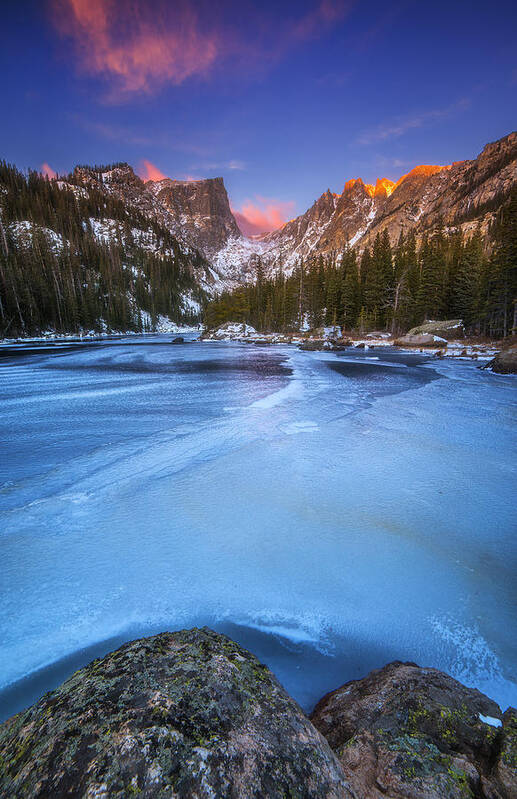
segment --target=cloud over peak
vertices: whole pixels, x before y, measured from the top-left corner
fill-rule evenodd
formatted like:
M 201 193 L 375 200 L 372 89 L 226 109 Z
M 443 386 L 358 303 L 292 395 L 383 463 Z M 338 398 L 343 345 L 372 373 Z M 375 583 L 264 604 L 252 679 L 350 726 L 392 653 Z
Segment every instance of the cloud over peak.
M 49 179 L 57 178 L 57 174 L 47 162 L 45 162 L 41 164 L 40 170 L 41 174 L 45 176 Z
M 159 170 L 159 168 L 147 159 L 142 159 L 138 166 L 136 171 L 138 176 L 145 182 L 152 181 L 159 181 L 165 179 L 167 176 Z
M 232 208 L 232 212 L 241 231 L 247 236 L 259 235 L 282 227 L 285 223 L 292 215 L 295 205 L 294 201 L 280 201 L 273 198 L 267 198 L 260 196 L 256 196 L 254 201 L 246 200 L 240 209 Z

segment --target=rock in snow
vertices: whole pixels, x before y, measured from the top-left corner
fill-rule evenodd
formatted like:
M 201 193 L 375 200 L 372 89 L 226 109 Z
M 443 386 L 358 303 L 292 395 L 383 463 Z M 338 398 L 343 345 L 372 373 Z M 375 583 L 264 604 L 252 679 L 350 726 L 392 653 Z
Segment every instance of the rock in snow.
M 517 794 L 517 713 L 510 709 L 503 715 L 495 702 L 433 669 L 422 669 L 413 664 L 393 663 L 359 681 L 346 684 L 320 700 L 310 722 L 269 671 L 255 657 L 224 636 L 205 628 L 162 634 L 134 641 L 80 670 L 55 691 L 0 726 L 0 795 L 8 797 L 85 797 L 149 797 L 259 799 L 283 797 L 353 799 L 387 798 L 456 799 L 513 799 Z
M 440 337 L 441 339 L 450 340 L 461 338 L 464 336 L 464 331 L 463 320 L 458 320 L 428 321 L 420 325 L 409 330 L 407 335 L 412 335 L 427 334 Z
M 245 323 L 227 322 L 218 327 L 217 329 L 206 331 L 202 337 L 205 340 L 232 340 L 244 338 L 254 337 L 258 336 L 257 331 L 252 326 Z

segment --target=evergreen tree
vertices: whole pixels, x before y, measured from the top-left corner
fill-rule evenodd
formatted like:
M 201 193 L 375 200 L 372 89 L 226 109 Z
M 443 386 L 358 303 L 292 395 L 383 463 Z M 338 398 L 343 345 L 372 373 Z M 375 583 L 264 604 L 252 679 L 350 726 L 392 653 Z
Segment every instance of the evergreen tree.
M 487 285 L 487 294 L 485 305 L 486 324 L 490 336 L 507 336 L 516 326 L 517 274 L 517 186 L 514 186 L 507 203 L 502 207 L 497 220 L 494 232 L 495 244 L 488 266 Z
M 0 335 L 7 336 L 34 334 L 50 329 L 60 332 L 86 330 L 141 330 L 143 322 L 139 307 L 156 319 L 159 314 L 167 315 L 176 321 L 196 321 L 196 316 L 182 309 L 181 294 L 188 291 L 195 300 L 203 301 L 203 295 L 194 279 L 193 270 L 206 268 L 201 255 L 186 255 L 168 230 L 112 197 L 93 189 L 86 195 L 64 188 L 33 171 L 26 175 L 0 161 Z M 111 236 L 109 244 L 96 236 L 94 225 L 110 225 Z M 133 229 L 141 230 L 141 239 L 148 246 L 144 249 L 133 236 Z

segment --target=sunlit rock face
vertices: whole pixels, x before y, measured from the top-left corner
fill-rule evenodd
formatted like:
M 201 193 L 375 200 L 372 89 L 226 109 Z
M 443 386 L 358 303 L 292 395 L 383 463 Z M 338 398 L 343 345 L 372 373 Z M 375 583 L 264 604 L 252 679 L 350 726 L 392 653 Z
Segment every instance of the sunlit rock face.
M 279 263 L 279 252 L 283 253 L 283 264 L 292 265 L 297 258 L 340 250 L 348 243 L 359 250 L 372 245 L 377 234 L 387 230 L 393 245 L 398 240 L 400 233 L 414 230 L 418 238 L 425 232 L 431 232 L 441 225 L 447 228 L 458 228 L 467 233 L 471 232 L 480 224 L 484 233 L 493 219 L 499 205 L 517 180 L 517 133 L 514 132 L 496 142 L 487 145 L 475 160 L 457 162 L 451 165 L 424 165 L 416 166 L 396 182 L 383 178 L 378 179 L 375 185 L 365 183 L 359 178 L 346 181 L 342 195 L 333 195 L 333 208 L 322 219 L 320 211 L 320 201 L 325 202 L 330 193 L 326 192 L 306 213 L 263 238 L 269 245 L 267 259 L 271 262 Z

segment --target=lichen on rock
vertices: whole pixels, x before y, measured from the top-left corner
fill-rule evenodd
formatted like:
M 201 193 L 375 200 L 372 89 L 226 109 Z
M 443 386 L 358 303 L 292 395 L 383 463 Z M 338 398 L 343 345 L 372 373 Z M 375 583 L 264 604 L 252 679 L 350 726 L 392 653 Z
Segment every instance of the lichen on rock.
M 0 795 L 12 798 L 58 797 L 188 797 L 207 798 L 285 797 L 342 799 L 351 796 L 339 763 L 326 742 L 270 672 L 255 657 L 224 636 L 205 628 L 159 635 L 131 642 L 73 674 L 63 685 L 0 727 Z
M 401 799 L 516 799 L 517 783 L 514 758 L 515 748 L 515 716 L 502 713 L 497 704 L 476 690 L 468 688 L 442 672 L 408 663 L 395 662 L 373 672 L 364 679 L 350 682 L 329 694 L 318 703 L 311 717 L 314 724 L 327 739 L 338 756 L 349 781 L 361 799 L 377 799 L 381 796 Z

